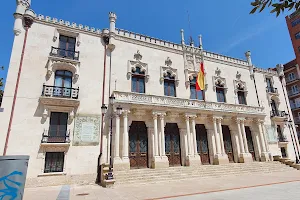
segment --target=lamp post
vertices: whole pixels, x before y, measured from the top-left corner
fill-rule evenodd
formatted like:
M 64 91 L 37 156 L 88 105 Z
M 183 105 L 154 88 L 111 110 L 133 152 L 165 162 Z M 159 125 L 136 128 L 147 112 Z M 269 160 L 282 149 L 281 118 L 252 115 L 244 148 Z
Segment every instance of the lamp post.
M 115 98 L 113 95 L 109 97 L 109 102 L 111 109 L 111 111 L 109 115 L 108 116 L 110 119 L 110 132 L 109 136 L 110 140 L 110 144 L 109 166 L 109 171 L 105 178 L 107 180 L 112 180 L 113 178 L 113 168 L 112 151 L 112 127 L 114 115 L 113 108 L 115 102 Z M 107 113 L 108 108 L 104 103 L 101 108 L 102 114 L 106 115 Z M 116 113 L 117 115 L 121 115 L 122 111 L 122 109 L 119 105 L 116 109 Z

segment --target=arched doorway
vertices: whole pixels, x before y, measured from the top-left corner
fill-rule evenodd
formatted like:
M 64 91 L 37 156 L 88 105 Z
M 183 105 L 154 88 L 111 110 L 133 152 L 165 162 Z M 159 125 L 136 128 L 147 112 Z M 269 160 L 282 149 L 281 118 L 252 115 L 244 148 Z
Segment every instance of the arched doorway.
M 147 128 L 145 123 L 141 121 L 133 121 L 130 127 L 129 134 L 129 152 L 130 164 L 130 168 L 147 168 L 148 166 L 148 145 Z
M 166 155 L 168 158 L 169 162 L 169 166 L 180 166 L 181 164 L 181 159 L 180 140 L 180 136 L 178 127 L 176 123 L 167 123 L 165 127 L 165 151 Z
M 205 126 L 202 124 L 197 124 L 196 127 L 196 135 L 197 147 L 197 151 L 200 157 L 202 164 L 210 164 L 209 153 L 208 143 L 207 136 L 207 132 Z
M 249 153 L 251 153 L 252 157 L 255 162 L 256 159 L 254 145 L 252 136 L 251 132 L 250 127 L 246 126 L 245 129 L 247 141 Z
M 229 162 L 234 162 L 234 156 L 232 144 L 231 135 L 229 127 L 226 125 L 222 125 L 223 138 L 224 144 L 225 152 L 228 156 Z

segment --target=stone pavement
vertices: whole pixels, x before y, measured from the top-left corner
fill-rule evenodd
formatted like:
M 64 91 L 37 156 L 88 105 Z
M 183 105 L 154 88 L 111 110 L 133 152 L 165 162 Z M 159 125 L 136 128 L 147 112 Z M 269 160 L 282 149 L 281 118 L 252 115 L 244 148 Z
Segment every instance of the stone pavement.
M 236 193 L 237 197 L 236 199 L 246 199 L 244 195 L 249 195 L 248 199 L 253 199 L 253 191 L 259 190 L 261 197 L 272 195 L 274 191 L 280 194 L 280 190 L 276 190 L 276 188 L 280 188 L 283 184 L 287 189 L 289 185 L 299 188 L 300 178 L 300 171 L 292 171 L 290 172 L 281 172 L 265 174 L 254 174 L 235 176 L 231 176 L 216 178 L 205 178 L 158 183 L 154 184 L 134 185 L 118 185 L 111 189 L 107 189 L 96 185 L 72 185 L 32 188 L 26 188 L 25 191 L 24 200 L 96 200 L 120 200 L 153 199 L 199 199 L 200 194 L 205 199 L 221 200 L 228 198 L 231 194 Z M 247 188 L 249 189 L 237 190 L 242 188 Z M 285 192 L 281 189 L 281 193 Z

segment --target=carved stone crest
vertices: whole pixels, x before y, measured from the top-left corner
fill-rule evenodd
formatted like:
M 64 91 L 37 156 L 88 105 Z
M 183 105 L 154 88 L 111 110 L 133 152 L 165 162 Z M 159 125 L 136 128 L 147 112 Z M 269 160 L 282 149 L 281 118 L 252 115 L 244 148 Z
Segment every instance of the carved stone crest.
M 142 55 L 141 55 L 139 50 L 136 51 L 138 52 L 134 54 L 134 59 L 138 61 L 141 61 L 142 59 Z
M 170 58 L 168 56 L 165 62 L 165 66 L 166 64 L 169 68 L 172 64 L 172 62 Z

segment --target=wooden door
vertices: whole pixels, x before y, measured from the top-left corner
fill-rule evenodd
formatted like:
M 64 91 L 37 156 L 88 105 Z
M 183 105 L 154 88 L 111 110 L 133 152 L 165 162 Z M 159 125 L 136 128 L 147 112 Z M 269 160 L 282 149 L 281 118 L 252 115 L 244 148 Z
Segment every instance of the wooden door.
M 165 151 L 166 155 L 168 158 L 169 162 L 169 166 L 180 166 L 181 164 L 180 144 L 180 136 L 178 127 L 176 123 L 167 123 L 165 127 Z
M 250 127 L 246 126 L 245 129 L 247 141 L 249 153 L 251 153 L 253 160 L 255 161 L 256 159 L 254 146 L 251 132 Z
M 129 141 L 130 167 L 133 168 L 147 168 L 148 166 L 148 143 L 147 132 L 147 128 L 144 122 L 137 121 L 133 121 L 130 127 L 129 134 Z
M 228 156 L 229 162 L 234 162 L 234 156 L 232 144 L 231 136 L 229 128 L 227 125 L 222 125 L 223 138 L 224 144 L 225 152 Z
M 196 133 L 197 147 L 197 151 L 200 157 L 202 164 L 210 164 L 209 153 L 208 143 L 207 136 L 207 132 L 204 125 L 202 124 L 197 124 L 196 127 Z

